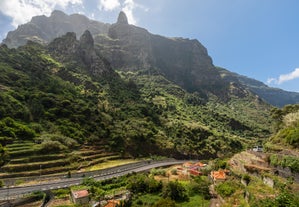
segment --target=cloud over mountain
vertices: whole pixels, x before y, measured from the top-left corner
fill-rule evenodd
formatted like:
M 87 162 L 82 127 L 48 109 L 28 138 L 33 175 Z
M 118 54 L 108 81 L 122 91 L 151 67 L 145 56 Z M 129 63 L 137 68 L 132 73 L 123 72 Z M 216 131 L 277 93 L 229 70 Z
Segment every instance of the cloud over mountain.
M 11 24 L 15 27 L 16 27 L 21 24 L 28 22 L 33 16 L 42 15 L 50 15 L 53 10 L 57 7 L 65 8 L 70 5 L 82 5 L 84 1 L 80 0 L 1 0 L 0 3 L 0 12 L 7 16 L 11 17 L 12 18 L 12 22 Z
M 275 83 L 273 84 L 278 84 L 278 85 L 283 83 L 289 81 L 299 78 L 299 68 L 296 68 L 295 70 L 287 74 L 283 74 L 281 75 L 277 78 L 269 78 L 267 81 L 268 84 Z
M 100 9 L 104 9 L 105 11 L 109 11 L 119 8 L 121 4 L 120 4 L 119 0 L 100 0 L 99 3 L 99 7 Z

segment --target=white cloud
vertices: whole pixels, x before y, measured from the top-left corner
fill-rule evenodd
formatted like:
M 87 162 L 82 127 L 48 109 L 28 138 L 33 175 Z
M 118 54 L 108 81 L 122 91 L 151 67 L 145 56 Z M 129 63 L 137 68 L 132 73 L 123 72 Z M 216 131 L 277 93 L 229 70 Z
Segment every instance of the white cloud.
M 281 84 L 288 81 L 299 78 L 299 68 L 296 68 L 295 70 L 290 73 L 286 74 L 283 74 L 281 75 L 277 78 L 269 78 L 267 81 L 268 84 L 274 83 L 275 84 Z
M 81 5 L 83 4 L 82 0 L 1 0 L 0 3 L 0 10 L 3 14 L 12 18 L 12 24 L 15 28 L 16 27 L 21 24 L 28 22 L 33 16 L 45 14 L 43 15 L 50 15 L 53 10 L 58 6 L 64 8 L 71 4 L 76 4 Z
M 133 11 L 136 9 L 140 9 L 144 11 L 144 12 L 148 12 L 150 10 L 144 6 L 140 4 L 138 4 L 132 0 L 125 0 L 123 6 L 122 10 L 126 13 L 128 20 L 130 24 L 136 24 L 137 22 L 137 20 L 133 14 Z
M 120 7 L 121 4 L 120 4 L 119 0 L 100 0 L 100 9 L 104 9 L 106 11 L 111 11 Z
M 274 84 L 272 83 L 277 84 L 277 79 L 273 78 L 268 78 L 267 81 L 268 84 Z
M 120 9 L 125 12 L 128 19 L 128 22 L 131 24 L 136 24 L 137 22 L 137 21 L 133 13 L 134 13 L 134 10 L 138 8 L 146 12 L 150 10 L 142 5 L 138 4 L 133 0 L 100 0 L 98 1 L 99 3 L 98 7 L 100 10 L 109 11 L 120 10 Z
M 289 81 L 294 79 L 299 78 L 299 68 L 296 68 L 295 70 L 288 74 L 284 74 L 279 76 L 278 83 L 279 84 L 283 83 L 284 82 Z
M 124 3 L 124 5 L 122 10 L 125 12 L 128 19 L 128 22 L 131 24 L 136 24 L 137 21 L 136 20 L 133 14 L 133 11 L 136 7 L 137 6 L 133 0 L 125 0 Z

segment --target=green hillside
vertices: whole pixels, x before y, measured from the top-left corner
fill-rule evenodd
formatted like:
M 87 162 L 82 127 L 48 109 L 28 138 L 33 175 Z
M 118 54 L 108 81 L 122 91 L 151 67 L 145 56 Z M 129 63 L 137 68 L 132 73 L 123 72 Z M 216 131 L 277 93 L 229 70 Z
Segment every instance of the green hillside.
M 9 49 L 4 45 L 0 46 L 0 135 L 2 159 L 1 165 L 14 158 L 4 146 L 25 141 L 35 143 L 31 150 L 38 149 L 39 153 L 54 154 L 76 151 L 83 145 L 94 145 L 100 142 L 106 152 L 114 152 L 124 157 L 138 157 L 156 154 L 184 158 L 206 158 L 230 155 L 234 152 L 239 151 L 248 145 L 268 136 L 271 132 L 270 106 L 264 103 L 257 97 L 249 92 L 234 85 L 230 85 L 229 99 L 223 100 L 210 93 L 188 93 L 180 87 L 167 79 L 155 69 L 139 70 L 132 72 L 115 72 L 109 68 L 109 63 L 105 63 L 108 69 L 100 75 L 91 75 L 86 63 L 73 56 L 67 58 L 59 57 L 59 52 L 55 51 L 55 59 L 46 48 L 35 43 L 30 43 L 17 49 Z

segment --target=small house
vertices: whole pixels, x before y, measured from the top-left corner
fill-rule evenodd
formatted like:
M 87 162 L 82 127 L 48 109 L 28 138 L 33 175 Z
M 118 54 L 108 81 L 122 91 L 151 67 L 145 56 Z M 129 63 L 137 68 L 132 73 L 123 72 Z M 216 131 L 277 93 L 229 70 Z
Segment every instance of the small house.
M 103 206 L 106 207 L 115 207 L 119 205 L 120 203 L 120 201 L 118 200 L 109 200 L 106 205 Z
M 199 176 L 203 174 L 200 172 L 200 171 L 192 169 L 191 169 L 187 171 L 190 173 L 188 174 L 195 176 Z
M 214 182 L 221 181 L 222 181 L 226 180 L 227 176 L 226 178 L 226 173 L 230 171 L 224 170 L 219 170 L 217 171 L 212 171 L 210 175 L 210 176 Z
M 73 191 L 72 189 L 71 194 L 71 199 L 74 204 L 82 205 L 87 204 L 88 204 L 90 200 L 89 198 L 89 194 L 87 190 L 83 190 Z

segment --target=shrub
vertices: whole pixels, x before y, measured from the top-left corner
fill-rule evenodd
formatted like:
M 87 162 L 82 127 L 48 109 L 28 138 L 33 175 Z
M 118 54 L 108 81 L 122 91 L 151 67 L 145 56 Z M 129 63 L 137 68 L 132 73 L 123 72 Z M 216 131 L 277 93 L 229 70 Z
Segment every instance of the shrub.
M 172 175 L 177 175 L 177 169 L 172 169 L 171 172 Z
M 171 200 L 180 201 L 185 201 L 189 200 L 189 198 L 187 194 L 186 190 L 182 184 L 177 181 L 173 182 L 174 181 L 171 181 L 164 186 L 163 185 L 162 196 L 165 198 L 170 198 Z
M 177 206 L 175 202 L 172 200 L 168 198 L 169 199 L 161 199 L 154 204 L 153 207 L 163 207 L 161 206 L 166 207 L 175 207 Z
M 242 178 L 246 183 L 247 186 L 251 180 L 251 178 L 248 174 L 244 174 L 242 177 Z
M 64 198 L 68 197 L 70 193 L 70 189 L 68 188 L 63 188 L 61 189 L 57 189 L 52 191 L 55 196 L 55 197 L 60 198 Z
M 147 177 L 146 175 L 142 174 L 138 174 L 129 178 L 128 181 L 127 189 L 134 193 L 153 193 L 160 192 L 162 188 L 162 183 L 155 180 L 155 179 Z
M 166 176 L 166 170 L 162 169 L 158 169 L 154 168 L 151 170 L 151 174 L 154 176 L 158 175 L 165 176 Z
M 194 180 L 197 184 L 198 185 L 194 185 L 192 190 L 193 190 L 194 193 L 197 193 L 204 196 L 205 199 L 210 199 L 210 193 L 209 189 L 210 183 L 207 177 L 202 176 L 198 176 L 194 178 Z
M 1 166 L 7 161 L 8 157 L 8 155 L 6 151 L 6 147 L 5 149 L 0 143 L 0 166 Z
M 47 152 L 53 152 L 51 153 L 59 152 L 63 151 L 67 149 L 67 147 L 66 147 L 58 141 L 54 141 L 48 140 L 46 141 L 45 141 L 41 144 L 41 148 L 40 151 L 42 152 L 46 151 Z
M 234 184 L 234 183 L 228 181 L 228 182 L 221 183 L 218 185 L 217 185 L 215 189 L 216 189 L 217 193 L 224 197 L 228 197 L 232 195 L 236 190 L 236 188 Z
M 57 141 L 64 145 L 65 146 L 71 149 L 77 147 L 75 146 L 79 146 L 78 145 L 77 141 L 69 137 L 64 136 L 59 134 L 44 134 L 40 136 L 38 140 L 42 141 L 40 142 L 47 141 Z

